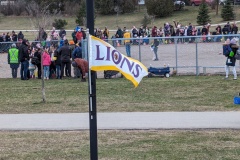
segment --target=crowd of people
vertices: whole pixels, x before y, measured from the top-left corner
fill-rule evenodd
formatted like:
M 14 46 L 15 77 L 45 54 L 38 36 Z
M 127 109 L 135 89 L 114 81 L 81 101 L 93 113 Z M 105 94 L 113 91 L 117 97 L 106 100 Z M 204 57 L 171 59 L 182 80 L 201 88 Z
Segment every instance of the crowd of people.
M 74 69 L 74 78 L 80 78 L 81 76 L 81 81 L 86 82 L 86 74 L 88 71 L 88 62 L 83 59 L 81 40 L 85 38 L 84 36 L 85 34 L 80 27 L 76 27 L 75 31 L 77 31 L 75 35 L 72 34 L 73 38 L 72 40 L 68 41 L 66 37 L 66 32 L 63 30 L 62 34 L 58 34 L 54 27 L 49 37 L 44 30 L 40 31 L 39 34 L 38 41 L 29 42 L 28 40 L 23 37 L 23 39 L 19 39 L 16 44 L 13 42 L 8 52 L 8 62 L 12 71 L 12 77 L 16 79 L 19 66 L 20 68 L 20 72 L 21 80 L 28 80 L 32 78 L 42 79 L 42 68 L 43 70 L 43 77 L 46 81 L 51 78 L 61 79 L 65 76 L 68 77 L 72 77 L 71 72 L 72 65 Z M 60 41 L 57 39 L 60 38 Z
M 82 81 L 85 81 L 85 72 L 87 69 L 86 65 L 81 64 L 86 63 L 81 60 L 74 60 L 77 59 L 83 59 L 82 52 L 81 41 L 86 38 L 85 30 L 77 25 L 71 35 L 72 40 L 68 41 L 66 37 L 66 32 L 63 28 L 58 32 L 54 27 L 48 35 L 44 29 L 40 30 L 38 35 L 34 42 L 31 43 L 25 39 L 23 33 L 20 31 L 17 35 L 13 30 L 11 34 L 7 33 L 0 36 L 0 42 L 6 41 L 7 42 L 12 41 L 13 43 L 9 51 L 8 62 L 12 70 L 12 77 L 17 78 L 17 67 L 18 69 L 21 63 L 21 67 L 20 71 L 22 80 L 26 80 L 30 78 L 41 78 L 41 64 L 43 64 L 44 76 L 45 79 L 54 78 L 61 79 L 65 76 L 72 77 L 71 72 L 72 65 L 74 68 L 74 77 L 80 77 L 82 74 Z M 140 26 L 140 28 L 133 27 L 129 31 L 125 26 L 122 30 L 119 26 L 116 33 L 111 36 L 113 47 L 124 44 L 126 48 L 126 55 L 131 58 L 131 45 L 138 44 L 146 45 L 150 44 L 152 50 L 154 54 L 153 60 L 158 61 L 159 59 L 157 54 L 158 46 L 162 43 L 175 43 L 176 41 L 175 37 L 177 36 L 177 43 L 191 43 L 199 40 L 201 38 L 196 38 L 193 36 L 201 36 L 202 42 L 207 42 L 209 35 L 223 35 L 238 34 L 238 28 L 236 23 L 226 23 L 222 28 L 219 24 L 215 27 L 214 31 L 210 31 L 211 24 L 204 25 L 200 29 L 190 23 L 186 26 L 174 21 L 174 26 L 166 22 L 163 27 L 159 27 L 155 26 L 151 28 Z M 95 29 L 94 36 L 95 36 L 107 42 L 110 38 L 110 32 L 106 26 L 103 30 L 99 29 Z M 214 42 L 221 41 L 222 37 L 220 36 L 216 36 L 212 39 Z M 155 37 L 152 41 L 149 37 Z M 37 69 L 37 74 L 35 74 Z M 225 38 L 229 38 L 230 36 Z
M 157 52 L 159 44 L 169 44 L 177 42 L 177 43 L 181 43 L 206 42 L 220 42 L 223 38 L 224 42 L 227 38 L 231 38 L 231 34 L 238 34 L 238 28 L 235 22 L 231 24 L 228 22 L 222 27 L 220 24 L 213 28 L 209 23 L 200 27 L 195 26 L 190 23 L 185 26 L 178 22 L 173 21 L 173 25 L 167 22 L 162 27 L 153 26 L 152 28 L 141 26 L 138 28 L 134 26 L 130 29 L 118 27 L 116 32 L 111 37 L 113 46 L 116 47 L 124 44 L 126 48 L 126 52 L 127 56 L 131 57 L 131 50 L 130 45 L 151 45 L 151 49 L 154 53 L 153 61 L 158 60 Z M 103 40 L 108 41 L 110 38 L 109 30 L 106 26 L 103 31 L 101 28 L 95 29 L 94 37 L 95 36 Z M 154 40 L 150 41 L 150 37 L 155 37 Z M 228 36 L 224 36 L 224 38 L 220 35 L 230 35 Z M 211 29 L 210 31 L 210 27 L 212 27 Z
M 152 28 L 141 26 L 138 29 L 134 26 L 130 29 L 118 27 L 116 32 L 111 38 L 113 39 L 124 38 L 124 33 L 126 32 L 130 32 L 131 34 L 131 38 L 142 38 L 142 42 L 141 40 L 139 43 L 137 39 L 132 41 L 132 44 L 148 44 L 149 42 L 148 38 L 151 37 L 168 37 L 165 42 L 163 42 L 163 39 L 160 39 L 161 43 L 172 43 L 175 41 L 169 37 L 173 37 L 178 36 L 184 37 L 178 39 L 178 42 L 185 43 L 190 43 L 195 41 L 195 38 L 185 38 L 187 36 L 202 36 L 202 41 L 206 43 L 208 37 L 212 35 L 220 35 L 237 34 L 238 32 L 238 28 L 235 22 L 231 24 L 228 22 L 222 27 L 221 25 L 217 25 L 213 31 L 210 30 L 211 24 L 207 24 L 202 26 L 203 27 L 197 27 L 195 26 L 190 23 L 186 26 L 174 21 L 173 20 L 173 25 L 167 22 L 165 23 L 163 27 L 161 27 L 153 26 Z M 100 29 L 101 28 L 95 29 L 94 37 L 95 36 L 101 39 L 106 40 L 110 38 L 109 35 L 109 31 L 107 27 L 105 27 L 104 30 Z M 220 41 L 221 37 L 218 37 L 218 38 L 211 39 L 216 42 Z M 119 44 L 121 45 L 123 41 L 119 40 Z M 115 43 L 114 46 L 116 45 Z

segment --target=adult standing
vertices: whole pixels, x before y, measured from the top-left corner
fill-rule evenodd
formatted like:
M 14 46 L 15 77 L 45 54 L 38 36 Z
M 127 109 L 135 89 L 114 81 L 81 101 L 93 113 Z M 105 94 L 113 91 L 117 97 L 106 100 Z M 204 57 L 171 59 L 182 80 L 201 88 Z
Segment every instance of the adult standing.
M 218 42 L 221 41 L 222 35 L 221 37 L 222 33 L 222 29 L 220 25 L 218 25 L 215 30 L 216 30 L 216 35 L 219 35 L 214 37 L 214 42 Z
M 141 25 L 138 32 L 138 36 L 141 37 L 139 36 L 144 36 L 144 30 L 142 25 Z
M 77 42 L 76 35 L 77 31 L 75 30 L 74 30 L 71 35 L 72 37 L 72 39 L 76 45 Z
M 14 30 L 13 32 L 12 30 L 12 40 L 13 42 L 17 42 L 18 40 L 17 35 Z
M 81 41 L 83 37 L 81 30 L 81 28 L 77 30 L 79 31 L 76 33 L 76 37 L 77 43 L 81 42 Z
M 224 26 L 222 30 L 223 35 L 227 35 L 231 33 L 231 27 L 229 22 L 225 25 Z M 229 37 L 228 36 L 224 36 L 224 38 L 226 41 Z
M 29 64 L 29 59 L 30 59 L 28 51 L 28 41 L 25 39 L 23 39 L 21 46 L 19 48 L 19 53 L 21 65 L 21 69 L 20 72 L 21 76 L 21 80 L 28 80 L 27 75 Z
M 67 38 L 65 41 L 64 39 L 64 45 L 60 48 L 59 53 L 61 56 L 61 80 L 64 75 L 64 69 L 66 66 L 67 71 L 66 76 L 72 77 L 71 76 L 71 59 L 70 61 L 71 55 L 71 50 L 68 43 L 68 42 Z
M 32 63 L 37 66 L 38 70 L 38 79 L 41 79 L 42 72 L 41 65 L 41 50 L 40 46 L 36 49 L 36 53 L 35 51 L 34 55 L 32 59 Z
M 187 29 L 187 36 L 192 36 L 192 32 L 193 28 L 191 23 L 189 23 L 189 25 Z M 188 40 L 191 44 L 192 41 L 192 38 L 189 38 Z M 190 40 L 191 41 L 189 41 L 189 40 Z
M 159 39 L 154 39 L 153 44 L 153 52 L 154 54 L 153 61 L 158 61 L 159 60 L 158 57 L 157 53 L 159 44 Z
M 12 69 L 12 78 L 17 78 L 17 73 L 19 66 L 19 51 L 20 50 L 16 49 L 16 45 L 14 42 L 11 47 L 13 47 L 9 49 L 8 56 L 8 64 L 10 64 L 10 68 Z
M 131 31 L 132 32 L 132 36 L 133 38 L 137 38 L 138 36 L 138 31 L 136 27 L 134 25 Z M 135 39 L 133 39 L 133 43 L 134 45 L 137 44 L 137 40 Z
M 85 28 L 81 28 L 82 35 L 83 39 L 86 39 L 86 33 L 84 29 Z
M 207 30 L 206 25 L 203 25 L 201 32 L 202 37 L 202 41 L 205 42 L 206 42 L 207 38 L 206 37 L 208 34 L 208 28 Z
M 235 22 L 232 24 L 231 33 L 233 34 L 237 34 L 238 32 L 238 28 Z
M 82 58 L 82 52 L 81 41 L 78 45 L 77 43 L 76 46 L 72 53 L 72 60 L 75 60 L 77 58 Z M 74 71 L 74 78 L 80 78 L 81 73 L 80 72 L 79 68 L 74 66 L 73 64 L 74 69 L 73 67 Z
M 6 37 L 6 42 L 10 42 L 11 40 L 11 38 L 8 31 Z
M 63 38 L 65 35 L 66 37 L 66 30 L 65 29 L 61 29 L 59 33 L 60 38 L 64 39 Z
M 134 26 L 133 25 L 132 31 L 132 35 L 134 38 L 138 36 L 138 31 L 136 27 Z
M 109 35 L 109 31 L 106 26 L 103 32 L 103 35 L 106 42 L 108 42 Z
M 23 40 L 24 38 L 24 36 L 21 30 L 18 34 L 18 40 Z
M 131 47 L 130 39 L 131 35 L 130 33 L 127 29 L 125 33 L 124 34 L 124 38 L 127 40 L 124 40 L 125 45 L 126 49 L 127 56 L 130 57 L 131 57 L 131 49 L 130 51 Z
M 123 32 L 121 28 L 119 26 L 118 29 L 116 33 L 116 38 L 123 38 Z M 121 46 L 121 40 L 118 40 L 118 41 Z
M 57 48 L 59 47 L 55 46 L 54 47 L 54 57 L 56 57 L 55 63 L 56 67 L 56 78 L 59 79 L 61 78 L 61 54 L 60 56 L 59 52 Z

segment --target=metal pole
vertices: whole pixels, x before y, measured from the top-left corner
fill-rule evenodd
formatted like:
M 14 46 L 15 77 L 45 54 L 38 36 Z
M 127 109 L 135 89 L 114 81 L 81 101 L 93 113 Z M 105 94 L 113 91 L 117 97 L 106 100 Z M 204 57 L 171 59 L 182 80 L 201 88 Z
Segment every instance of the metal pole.
M 139 60 L 141 63 L 141 47 L 140 42 L 141 38 L 139 36 Z
M 98 160 L 98 148 L 97 129 L 97 118 L 96 99 L 96 72 L 89 69 L 89 111 L 89 116 L 90 134 L 90 159 L 93 160 Z M 94 35 L 94 0 L 86 0 L 87 16 L 87 27 L 89 30 L 89 34 Z M 87 51 L 89 52 L 89 50 Z M 89 53 L 88 54 L 89 57 Z M 89 44 L 88 45 L 89 47 Z
M 200 75 L 199 74 L 198 60 L 198 43 L 196 41 L 196 76 Z
M 177 73 L 178 70 L 178 57 L 177 44 L 177 39 L 175 39 L 175 48 L 176 62 L 176 75 L 178 72 Z

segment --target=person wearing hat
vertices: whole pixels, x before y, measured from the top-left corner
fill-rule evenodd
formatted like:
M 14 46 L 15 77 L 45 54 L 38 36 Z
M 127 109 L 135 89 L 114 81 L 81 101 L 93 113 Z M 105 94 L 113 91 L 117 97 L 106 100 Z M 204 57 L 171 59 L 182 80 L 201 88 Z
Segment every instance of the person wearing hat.
M 71 77 L 71 59 L 70 61 L 71 57 L 71 48 L 69 46 L 68 41 L 66 38 L 64 41 L 64 45 L 60 48 L 59 53 L 59 54 L 61 57 L 61 76 L 60 78 L 61 80 L 64 75 L 64 70 L 66 67 L 67 73 L 66 71 L 66 76 Z
M 83 36 L 82 31 L 81 33 L 81 28 L 79 28 L 76 34 L 76 38 L 77 42 L 80 42 L 82 40 Z
M 10 64 L 10 68 L 12 69 L 12 78 L 17 78 L 17 73 L 19 66 L 19 51 L 16 47 L 16 45 L 14 42 L 11 46 L 11 47 L 8 52 L 8 64 Z
M 235 65 L 236 61 L 235 54 L 237 53 L 238 47 L 237 42 L 235 38 L 231 39 L 233 40 L 227 39 L 228 40 L 224 43 L 226 44 L 223 44 L 224 46 L 229 45 L 230 49 L 229 48 L 229 53 L 226 54 L 225 52 L 224 54 L 227 58 L 225 68 L 226 75 L 224 79 L 228 79 L 230 67 L 232 67 L 233 76 L 234 76 L 233 80 L 237 80 L 237 74 Z

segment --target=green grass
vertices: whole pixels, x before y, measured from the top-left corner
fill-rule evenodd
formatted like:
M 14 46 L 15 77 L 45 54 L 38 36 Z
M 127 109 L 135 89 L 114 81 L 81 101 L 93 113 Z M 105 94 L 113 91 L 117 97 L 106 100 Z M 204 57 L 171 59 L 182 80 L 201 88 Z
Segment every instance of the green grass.
M 97 79 L 97 108 L 98 112 L 138 112 L 144 111 L 149 112 L 172 111 L 239 111 L 240 107 L 233 104 L 233 98 L 240 90 L 238 82 L 231 79 L 226 81 L 222 79 L 224 76 L 174 76 L 176 77 L 164 78 L 157 77 L 153 78 L 144 78 L 138 87 L 135 89 L 132 83 L 124 78 L 106 79 Z M 37 79 L 33 79 L 28 81 L 22 81 L 18 79 L 0 79 L 1 96 L 0 97 L 0 113 L 51 113 L 88 112 L 88 83 L 81 83 L 79 79 L 50 80 L 45 82 L 46 88 L 46 103 L 42 103 L 41 85 L 41 81 Z
M 115 131 L 98 131 L 98 156 L 100 160 L 150 160 L 168 159 L 173 160 L 197 159 L 201 160 L 212 159 L 226 159 L 237 160 L 240 156 L 240 135 L 238 130 L 185 130 L 187 131 L 179 130 L 163 130 L 133 131 L 131 130 L 119 131 L 113 130 Z M 1 146 L 0 155 L 0 159 L 22 160 L 43 159 L 59 160 L 68 159 L 74 160 L 79 159 L 84 160 L 89 159 L 90 155 L 89 150 L 89 131 L 63 131 L 61 132 L 0 132 L 0 142 Z

